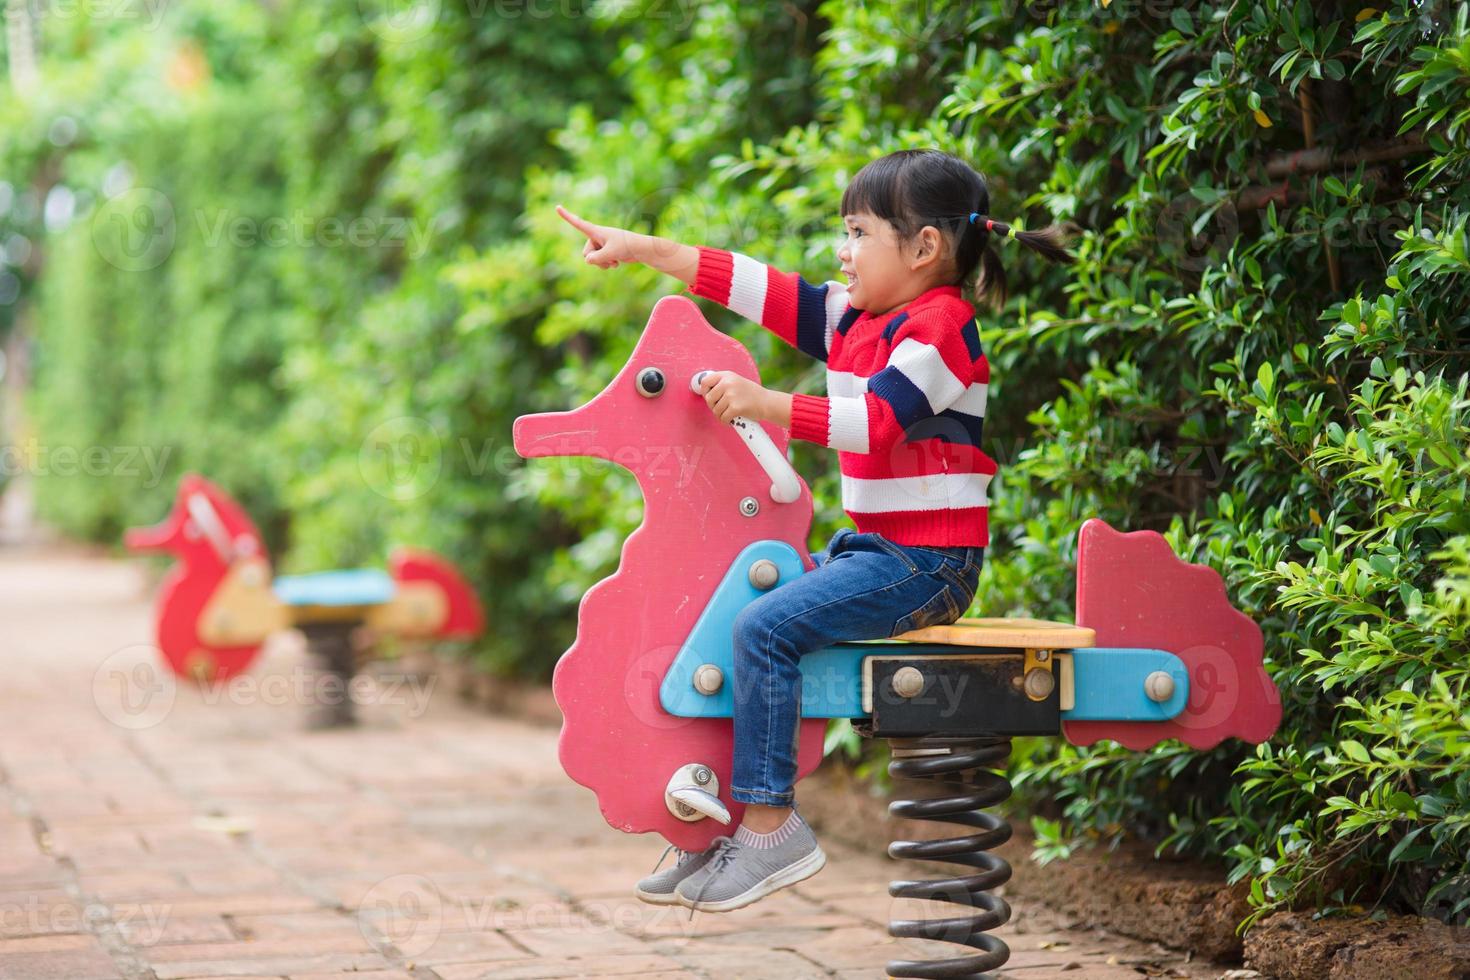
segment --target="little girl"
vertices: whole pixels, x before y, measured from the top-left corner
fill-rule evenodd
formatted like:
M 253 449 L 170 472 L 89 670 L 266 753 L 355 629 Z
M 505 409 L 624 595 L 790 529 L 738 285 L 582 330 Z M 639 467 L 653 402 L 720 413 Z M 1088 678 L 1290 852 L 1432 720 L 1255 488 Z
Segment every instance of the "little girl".
M 642 880 L 634 891 L 644 901 L 716 912 L 738 909 L 821 870 L 826 857 L 794 806 L 802 655 L 838 642 L 882 638 L 957 620 L 973 601 L 988 536 L 986 487 L 998 467 L 979 447 L 990 372 L 965 288 L 973 283 L 973 295 L 1004 303 L 1006 278 L 991 238 L 1014 239 L 1053 261 L 1067 260 L 1061 228 L 1026 233 L 989 217 L 988 188 L 980 174 L 952 154 L 906 149 L 872 161 L 856 174 L 840 200 L 846 235 L 837 252 L 846 281 L 815 285 L 738 253 L 688 245 L 585 221 L 558 206 L 558 213 L 586 236 L 584 259 L 602 269 L 638 261 L 683 280 L 693 291 L 765 326 L 787 342 L 827 364 L 827 397 L 773 391 L 731 371 L 712 371 L 702 381 L 706 403 L 723 422 L 740 415 L 788 427 L 792 436 L 839 450 L 843 506 L 857 528 L 837 531 L 826 550 L 811 556 L 817 568 L 747 604 L 735 621 L 732 799 L 747 805 L 734 837 L 718 837 L 704 853 L 681 852 L 677 866 Z

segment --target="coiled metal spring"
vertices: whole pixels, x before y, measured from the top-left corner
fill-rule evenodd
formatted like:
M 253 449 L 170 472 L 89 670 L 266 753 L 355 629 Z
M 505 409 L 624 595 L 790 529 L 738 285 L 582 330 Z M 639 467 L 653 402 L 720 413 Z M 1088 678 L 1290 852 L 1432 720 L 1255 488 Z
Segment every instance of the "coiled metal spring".
M 888 771 L 895 777 L 935 780 L 953 793 L 933 798 L 891 802 L 889 811 L 894 817 L 961 824 L 980 832 L 930 841 L 894 841 L 889 848 L 890 857 L 948 862 L 978 869 L 976 874 L 932 880 L 890 882 L 889 892 L 892 897 L 941 901 L 977 909 L 972 913 L 943 919 L 890 921 L 889 932 L 893 937 L 930 939 L 960 944 L 982 951 L 976 954 L 931 961 L 897 960 L 887 963 L 888 975 L 901 978 L 983 978 L 1009 960 L 1010 950 L 1002 940 L 987 933 L 1009 921 L 1011 909 L 1003 899 L 988 893 L 1012 877 L 1008 862 L 987 852 L 1009 840 L 1012 832 L 1009 822 L 983 810 L 1001 803 L 1011 795 L 1011 783 L 997 771 L 1005 769 L 1011 750 L 1010 738 L 928 736 L 891 740 L 892 756 Z

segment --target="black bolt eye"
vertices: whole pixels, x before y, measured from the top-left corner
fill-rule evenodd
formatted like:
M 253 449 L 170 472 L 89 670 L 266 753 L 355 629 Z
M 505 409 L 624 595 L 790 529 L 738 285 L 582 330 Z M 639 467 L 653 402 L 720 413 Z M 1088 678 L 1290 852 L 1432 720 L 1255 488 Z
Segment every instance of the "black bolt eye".
M 666 380 L 662 371 L 651 367 L 640 370 L 636 379 L 636 388 L 642 396 L 651 398 L 660 395 L 666 387 Z

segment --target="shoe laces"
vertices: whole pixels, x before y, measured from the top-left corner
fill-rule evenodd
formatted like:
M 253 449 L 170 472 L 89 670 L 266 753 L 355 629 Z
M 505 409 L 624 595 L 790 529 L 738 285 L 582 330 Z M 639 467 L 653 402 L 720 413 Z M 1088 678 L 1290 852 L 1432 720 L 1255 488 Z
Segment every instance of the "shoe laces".
M 690 857 L 690 853 L 683 850 L 670 843 L 665 849 L 650 874 L 656 874 L 666 858 L 671 851 L 677 851 L 678 855 L 676 863 L 681 863 Z
M 718 872 L 729 864 L 744 845 L 727 835 L 715 838 L 714 849 L 704 869 L 707 873 L 699 888 L 694 900 L 690 907 L 690 919 L 692 920 L 695 908 L 701 900 L 705 889 Z

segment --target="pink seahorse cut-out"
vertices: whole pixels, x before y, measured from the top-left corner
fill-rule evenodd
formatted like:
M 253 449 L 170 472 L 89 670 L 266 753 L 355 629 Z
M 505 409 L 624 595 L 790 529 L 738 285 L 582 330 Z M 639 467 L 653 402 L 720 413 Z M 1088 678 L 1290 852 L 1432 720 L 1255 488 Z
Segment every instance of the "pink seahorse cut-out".
M 617 571 L 588 590 L 579 607 L 577 638 L 554 669 L 553 691 L 564 717 L 559 743 L 559 757 L 570 778 L 594 791 L 609 825 L 629 833 L 656 832 L 685 850 L 700 850 L 729 829 L 708 818 L 688 823 L 671 814 L 664 799 L 669 778 L 681 767 L 694 761 L 712 767 L 720 782 L 720 796 L 738 825 L 744 807 L 729 798 L 733 737 L 731 720 L 671 717 L 661 706 L 658 688 L 674 657 L 737 555 L 754 540 L 778 540 L 791 544 L 810 568 L 806 544 L 812 516 L 811 494 L 803 481 L 797 501 L 783 504 L 771 499 L 771 482 L 730 424 L 722 423 L 690 388 L 691 376 L 704 369 L 732 370 L 758 381 L 754 359 L 740 343 L 713 328 L 688 298 L 673 296 L 659 300 L 627 364 L 600 394 L 573 411 L 524 416 L 515 422 L 514 445 L 522 457 L 589 456 L 616 462 L 636 475 L 645 503 L 644 521 L 625 541 Z M 806 718 L 799 724 L 798 779 L 820 763 L 825 720 Z M 649 369 L 657 369 L 663 382 L 657 394 L 640 393 L 638 378 Z M 762 425 L 784 453 L 789 435 L 777 426 Z M 754 517 L 742 514 L 741 500 L 752 497 L 760 507 Z

